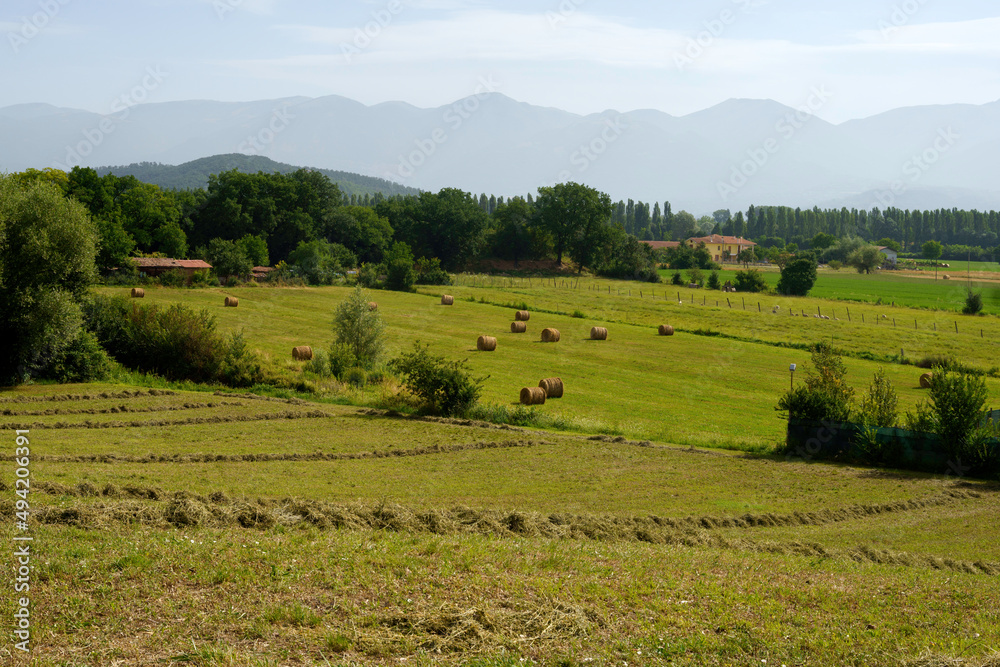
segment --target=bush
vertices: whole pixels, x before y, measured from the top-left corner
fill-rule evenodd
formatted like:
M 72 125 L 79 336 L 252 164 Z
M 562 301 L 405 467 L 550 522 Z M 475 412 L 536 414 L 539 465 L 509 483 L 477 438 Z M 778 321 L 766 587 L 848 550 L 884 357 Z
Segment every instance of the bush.
M 177 288 L 186 286 L 187 282 L 185 274 L 177 269 L 173 269 L 160 275 L 160 284 L 165 287 Z
M 828 262 L 828 267 L 834 270 L 838 271 L 844 267 L 843 263 L 837 260 L 832 260 Z
M 817 265 L 816 260 L 810 257 L 799 257 L 788 262 L 781 271 L 781 275 L 777 287 L 778 292 L 785 295 L 806 296 L 817 279 Z
M 359 268 L 357 276 L 357 281 L 360 286 L 371 289 L 379 287 L 379 279 L 380 265 L 368 263 L 365 263 Z
M 814 347 L 811 358 L 814 368 L 807 376 L 804 387 L 797 388 L 787 393 L 780 399 L 776 410 L 786 411 L 790 417 L 810 419 L 821 421 L 846 422 L 850 420 L 854 390 L 846 382 L 846 369 L 839 355 L 835 354 L 829 346 L 821 343 Z
M 250 387 L 263 381 L 263 373 L 260 358 L 248 347 L 243 332 L 233 332 L 227 342 L 227 349 L 219 371 L 219 379 L 224 383 L 233 387 Z
M 347 370 L 347 371 L 344 375 L 343 380 L 353 386 L 358 388 L 362 388 L 367 385 L 368 379 L 368 375 L 364 368 L 354 367 Z
M 339 343 L 335 343 L 331 348 L 328 359 L 328 368 L 329 374 L 338 379 L 343 379 L 348 369 L 357 366 L 357 359 L 350 345 Z
M 684 284 L 683 276 L 679 270 L 674 272 L 671 278 L 671 283 L 674 285 L 680 286 Z
M 441 357 L 432 355 L 417 340 L 414 344 L 413 352 L 404 354 L 390 362 L 390 367 L 403 376 L 404 386 L 422 401 L 421 409 L 426 413 L 445 416 L 462 416 L 476 404 L 481 393 L 481 386 L 486 378 L 473 378 L 466 369 L 465 362 L 450 362 Z
M 759 270 L 755 269 L 745 269 L 747 270 L 737 271 L 734 278 L 733 283 L 737 290 L 741 292 L 751 292 L 755 293 L 768 291 L 768 287 L 765 279 Z
M 386 287 L 391 290 L 398 291 L 411 291 L 416 280 L 416 272 L 414 268 L 414 259 L 410 248 L 406 243 L 396 242 L 385 255 L 386 279 Z
M 712 271 L 707 281 L 707 288 L 713 290 L 719 290 L 721 287 L 719 276 L 717 271 Z
M 882 427 L 887 428 L 895 426 L 897 419 L 897 412 L 898 398 L 890 381 L 881 367 L 875 373 L 872 384 L 861 400 L 856 420 L 867 427 Z
M 316 375 L 322 378 L 329 378 L 332 374 L 331 369 L 330 358 L 329 354 L 325 351 L 321 349 L 315 349 L 313 352 L 313 358 L 304 364 L 303 369 Z M 350 362 L 353 363 L 353 357 Z
M 71 383 L 88 382 L 106 379 L 110 373 L 112 366 L 111 360 L 94 335 L 88 331 L 82 329 L 76 339 L 54 357 L 41 371 L 39 375 L 44 379 L 54 380 L 61 383 Z
M 440 260 L 437 258 L 421 259 L 417 266 L 416 284 L 429 285 L 451 285 L 451 279 L 449 275 L 440 265 Z
M 969 289 L 965 300 L 965 304 L 962 310 L 963 313 L 969 315 L 975 315 L 980 313 L 983 308 L 983 301 L 981 293 L 973 291 Z

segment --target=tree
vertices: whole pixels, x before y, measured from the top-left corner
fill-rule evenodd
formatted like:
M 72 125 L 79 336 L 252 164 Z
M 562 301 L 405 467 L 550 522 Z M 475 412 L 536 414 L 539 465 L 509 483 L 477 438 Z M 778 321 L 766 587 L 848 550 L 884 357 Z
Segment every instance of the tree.
M 878 268 L 883 263 L 885 256 L 874 246 L 868 245 L 855 250 L 847 257 L 847 264 L 855 268 L 858 273 L 870 274 Z
M 968 289 L 964 305 L 962 311 L 964 314 L 973 315 L 979 314 L 983 308 L 983 303 L 982 294 L 979 292 L 975 292 L 970 289 Z
M 320 233 L 329 241 L 343 245 L 354 253 L 362 263 L 366 262 L 379 263 L 392 242 L 394 231 L 388 219 L 371 208 L 360 206 L 344 206 L 335 209 L 323 218 Z
M 466 368 L 465 362 L 458 361 L 450 362 L 441 357 L 430 354 L 425 346 L 416 341 L 413 352 L 404 354 L 391 362 L 391 367 L 403 376 L 405 387 L 422 401 L 422 410 L 427 413 L 445 416 L 461 416 L 475 405 L 481 393 L 481 385 L 485 378 L 473 378 Z
M 563 253 L 567 251 L 578 264 L 581 270 L 586 266 L 592 266 L 596 257 L 596 251 L 608 226 L 613 207 L 609 196 L 588 186 L 572 182 L 539 188 L 539 195 L 535 203 L 539 224 L 553 235 L 558 262 L 562 260 Z
M 87 288 L 96 278 L 97 228 L 83 205 L 65 197 L 60 186 L 39 179 L 24 185 L 0 174 L 0 313 L 0 340 L 4 340 L 4 354 L 0 356 L 0 383 L 19 383 L 38 375 L 81 337 L 82 321 L 80 302 Z
M 414 256 L 409 246 L 402 242 L 396 242 L 385 255 L 386 287 L 391 290 L 400 291 L 411 291 L 416 280 L 417 275 L 414 266 Z
M 780 294 L 803 296 L 807 295 L 817 279 L 817 262 L 812 256 L 804 257 L 800 256 L 788 262 L 781 271 L 781 276 L 777 285 L 777 289 Z
M 902 246 L 897 242 L 891 238 L 887 237 L 881 239 L 876 242 L 876 246 L 889 248 L 894 251 L 898 253 L 902 250 Z
M 933 240 L 929 240 L 923 244 L 921 248 L 923 257 L 928 260 L 936 260 L 941 257 L 943 250 L 943 245 L 937 241 Z
M 288 264 L 292 266 L 295 273 L 307 280 L 310 284 L 323 285 L 331 284 L 344 273 L 346 266 L 357 266 L 357 258 L 343 245 L 322 240 L 301 243 L 288 257 Z
M 333 321 L 334 345 L 342 345 L 350 349 L 359 365 L 369 370 L 377 363 L 383 352 L 384 346 L 384 323 L 377 309 L 371 309 L 369 295 L 360 287 L 356 287 L 350 294 L 347 299 L 336 307 Z
M 210 241 L 208 249 L 208 260 L 217 276 L 226 278 L 233 276 L 244 278 L 248 277 L 251 273 L 254 265 L 247 256 L 242 246 L 235 242 L 217 238 Z
M 820 232 L 813 237 L 810 243 L 811 247 L 815 250 L 823 250 L 834 246 L 837 242 L 837 238 L 830 234 Z
M 519 260 L 529 256 L 532 246 L 532 238 L 530 226 L 533 213 L 531 208 L 523 198 L 517 196 L 506 203 L 498 204 L 493 215 L 493 223 L 495 231 L 493 239 L 493 254 L 498 257 L 513 260 L 516 268 Z
M 259 236 L 248 234 L 238 241 L 245 254 L 253 266 L 269 266 L 268 248 L 265 240 Z

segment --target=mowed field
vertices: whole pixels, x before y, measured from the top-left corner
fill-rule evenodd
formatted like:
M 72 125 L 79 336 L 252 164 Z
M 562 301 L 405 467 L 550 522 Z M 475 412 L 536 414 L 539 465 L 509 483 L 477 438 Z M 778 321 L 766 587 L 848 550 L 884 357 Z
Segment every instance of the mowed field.
M 853 321 L 791 317 L 787 308 L 841 308 L 834 301 L 777 299 L 783 314 L 701 304 L 635 283 L 586 282 L 521 285 L 468 277 L 446 290 L 457 297 L 454 307 L 439 305 L 440 288 L 413 295 L 373 292 L 387 326 L 390 355 L 407 350 L 416 338 L 450 359 L 464 359 L 484 377 L 484 401 L 512 405 L 520 388 L 554 375 L 565 379 L 566 397 L 537 408 L 566 428 L 554 432 L 474 422 L 395 416 L 364 407 L 288 398 L 105 385 L 31 386 L 0 392 L 0 415 L 12 454 L 15 428 L 31 430 L 32 654 L 29 661 L 7 643 L 0 651 L 17 665 L 590 665 L 987 665 L 1000 648 L 1000 544 L 995 527 L 1000 485 L 948 475 L 930 476 L 786 459 L 766 452 L 782 438 L 783 424 L 772 407 L 789 384 L 788 363 L 808 364 L 808 353 L 778 344 L 829 340 L 855 353 L 953 353 L 963 362 L 988 368 L 996 357 L 997 318 L 960 318 L 960 334 L 939 325 L 933 312 L 861 307 L 860 312 L 923 318 L 916 330 Z M 251 344 L 287 373 L 299 372 L 289 353 L 294 345 L 329 346 L 332 312 L 348 290 L 245 288 L 238 308 L 222 308 L 224 290 L 148 290 L 144 304 L 181 302 L 211 310 L 224 330 L 244 330 Z M 920 369 L 884 362 L 905 410 L 925 396 L 916 387 Z M 0 471 L 0 513 L 13 531 L 15 461 L 7 455 Z M 861 391 L 878 363 L 848 357 L 849 379 Z M 528 335 L 509 334 L 514 304 L 532 308 Z M 499 337 L 494 354 L 474 351 L 480 333 Z M 545 326 L 561 330 L 561 343 L 538 343 Z M 609 327 L 609 341 L 587 340 L 594 325 Z M 674 337 L 656 336 L 659 322 L 678 327 Z M 350 398 L 379 402 L 379 388 Z M 985 332 L 981 338 L 962 331 L 972 321 Z M 6 588 L 3 609 L 14 610 L 14 592 Z M 1000 383 L 990 379 L 991 397 L 1000 404 Z M 705 449 L 706 444 L 758 452 Z

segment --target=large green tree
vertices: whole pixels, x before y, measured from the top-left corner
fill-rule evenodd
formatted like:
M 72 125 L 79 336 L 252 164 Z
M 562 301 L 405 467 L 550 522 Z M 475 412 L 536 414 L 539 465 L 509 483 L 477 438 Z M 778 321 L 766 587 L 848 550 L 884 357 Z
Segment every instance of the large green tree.
M 539 224 L 553 235 L 558 262 L 562 260 L 563 253 L 568 252 L 581 270 L 594 264 L 599 248 L 607 233 L 613 208 L 610 196 L 588 186 L 573 182 L 568 182 L 549 187 L 539 188 L 535 204 Z
M 51 183 L 40 181 L 24 184 L 0 175 L 0 312 L 0 340 L 6 341 L 4 352 L 0 357 L 0 383 L 18 383 L 36 375 L 81 338 L 82 316 L 79 303 L 87 288 L 96 278 L 95 258 L 97 253 L 98 230 L 83 205 L 65 197 L 61 188 Z
M 800 256 L 790 260 L 783 268 L 777 286 L 778 293 L 787 295 L 806 296 L 817 279 L 817 262 L 812 255 L 806 256 Z

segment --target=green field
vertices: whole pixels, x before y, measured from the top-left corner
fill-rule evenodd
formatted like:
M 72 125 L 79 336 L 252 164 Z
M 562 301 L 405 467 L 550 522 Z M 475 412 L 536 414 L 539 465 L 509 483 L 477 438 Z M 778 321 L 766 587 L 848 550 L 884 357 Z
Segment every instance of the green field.
M 808 351 L 783 345 L 828 341 L 845 351 L 851 385 L 862 391 L 880 364 L 892 379 L 905 411 L 927 396 L 916 385 L 921 370 L 892 358 L 948 353 L 967 364 L 989 369 L 1000 356 L 1000 321 L 995 317 L 966 318 L 942 311 L 852 304 L 818 298 L 742 302 L 742 296 L 686 290 L 632 283 L 566 279 L 521 281 L 462 276 L 457 285 L 412 294 L 375 292 L 393 356 L 420 340 L 449 359 L 464 359 L 484 381 L 484 401 L 508 406 L 542 377 L 562 377 L 567 395 L 537 408 L 557 430 L 514 428 L 479 422 L 409 417 L 361 405 L 395 406 L 391 386 L 371 385 L 362 391 L 312 379 L 321 391 L 315 400 L 115 385 L 32 385 L 0 392 L 0 419 L 9 438 L 0 478 L 0 513 L 15 536 L 14 429 L 30 429 L 33 651 L 30 660 L 6 646 L 13 665 L 645 665 L 994 665 L 1000 645 L 1000 546 L 994 521 L 1000 506 L 998 483 L 958 478 L 949 469 L 936 476 L 791 460 L 768 453 L 782 440 L 784 423 L 773 407 L 789 384 L 788 363 L 809 366 Z M 145 304 L 183 303 L 211 311 L 224 331 L 240 330 L 278 372 L 296 378 L 303 371 L 290 355 L 293 345 L 329 346 L 332 314 L 347 288 L 252 288 L 225 290 L 148 289 Z M 528 335 L 508 333 L 515 305 L 531 309 Z M 500 339 L 493 354 L 474 350 L 480 333 Z M 561 330 L 559 344 L 538 342 L 543 326 Z M 2 597 L 6 618 L 12 618 L 15 594 L 8 585 Z M 792 308 L 831 315 L 830 321 L 787 314 Z M 609 327 L 608 341 L 588 340 L 594 325 Z M 1000 379 L 988 378 L 991 400 L 1000 405 Z M 659 323 L 675 324 L 676 336 L 657 336 Z M 239 308 L 223 308 L 224 294 L 240 296 Z M 443 289 L 457 298 L 453 307 L 439 305 Z
M 818 279 L 808 295 L 814 298 L 871 304 L 894 304 L 911 308 L 932 309 L 961 312 L 969 287 L 982 294 L 985 314 L 1000 315 L 1000 282 L 983 281 L 973 278 L 970 282 L 965 279 L 966 267 L 964 261 L 958 269 L 958 263 L 953 263 L 953 268 L 939 270 L 939 277 L 950 274 L 951 280 L 935 279 L 933 270 L 925 271 L 927 277 L 913 277 L 885 271 L 870 275 L 859 274 L 848 267 L 837 271 L 822 268 L 818 273 Z M 775 289 L 781 274 L 776 268 L 761 270 L 771 289 Z M 982 272 L 1000 272 L 1000 264 L 972 263 L 971 270 Z M 719 273 L 721 281 L 730 280 L 737 269 L 727 269 Z M 664 280 L 669 281 L 673 271 L 664 269 L 659 272 Z M 681 273 L 687 279 L 687 271 Z

